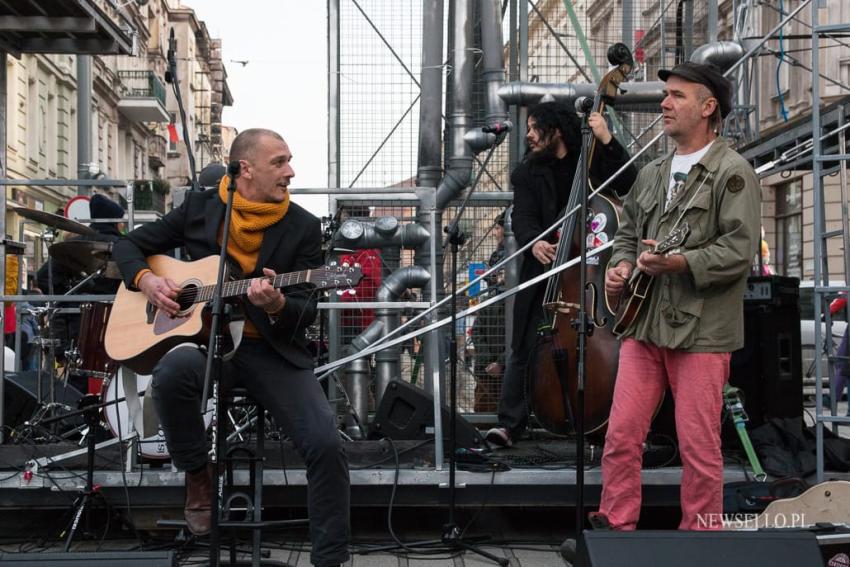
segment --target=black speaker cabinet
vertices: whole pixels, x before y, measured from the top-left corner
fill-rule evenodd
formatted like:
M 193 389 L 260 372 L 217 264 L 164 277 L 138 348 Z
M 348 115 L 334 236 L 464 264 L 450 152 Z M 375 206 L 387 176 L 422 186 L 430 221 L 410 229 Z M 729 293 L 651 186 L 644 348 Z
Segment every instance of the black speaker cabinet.
M 420 389 L 400 380 L 393 380 L 389 384 L 378 407 L 373 424 L 373 434 L 379 437 L 388 437 L 394 440 L 413 440 L 426 439 L 434 436 L 434 414 L 433 397 Z M 484 441 L 477 429 L 465 420 L 458 413 L 456 421 L 456 438 L 458 447 L 471 448 L 479 448 L 484 446 Z M 447 406 L 441 405 L 443 439 L 449 438 L 450 411 Z
M 578 550 L 577 567 L 682 567 L 775 567 L 779 566 L 808 567 L 822 567 L 822 561 L 817 539 L 813 533 L 805 531 L 773 532 L 714 531 L 710 532 L 660 531 L 619 532 L 611 531 L 586 531 Z
M 24 371 L 20 372 L 5 372 L 4 421 L 10 427 L 15 428 L 31 418 L 37 407 L 37 371 Z M 82 393 L 72 386 L 61 382 L 55 382 L 55 396 L 56 402 L 66 405 L 75 410 Z M 50 378 L 45 372 L 42 376 L 42 397 L 48 401 Z M 71 420 L 76 424 L 82 424 L 82 419 Z
M 799 300 L 799 281 L 795 278 L 773 276 L 749 278 L 744 304 L 745 332 L 745 348 L 732 353 L 730 383 L 743 391 L 745 409 L 750 418 L 749 428 L 757 427 L 771 417 L 792 418 L 802 418 L 803 410 L 802 366 Z
M 82 567 L 97 566 L 110 567 L 114 566 L 129 567 L 172 567 L 177 565 L 176 557 L 173 551 L 147 551 L 145 552 L 76 552 L 54 553 L 8 553 L 0 552 L 0 565 L 13 565 L 17 567 Z

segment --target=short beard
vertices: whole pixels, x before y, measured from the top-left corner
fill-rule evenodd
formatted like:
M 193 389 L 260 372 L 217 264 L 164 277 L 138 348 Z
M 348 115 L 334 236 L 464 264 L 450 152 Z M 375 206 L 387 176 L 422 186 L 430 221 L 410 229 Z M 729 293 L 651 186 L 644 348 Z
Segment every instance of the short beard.
M 556 159 L 555 144 L 551 138 L 546 145 L 541 149 L 536 151 L 528 149 L 527 158 L 529 162 L 536 163 L 548 163 L 553 161 Z

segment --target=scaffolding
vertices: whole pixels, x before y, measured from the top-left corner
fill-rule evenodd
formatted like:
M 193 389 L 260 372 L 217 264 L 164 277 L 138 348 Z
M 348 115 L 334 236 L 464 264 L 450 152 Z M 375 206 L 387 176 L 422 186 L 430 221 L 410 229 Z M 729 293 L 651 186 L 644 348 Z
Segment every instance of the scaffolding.
M 508 103 L 513 128 L 482 172 L 476 191 L 510 194 L 509 174 L 524 154 L 526 107 L 541 100 L 572 100 L 563 87 L 595 82 L 605 67 L 605 50 L 618 40 L 631 48 L 638 63 L 632 85 L 654 88 L 658 70 L 686 60 L 709 60 L 724 67 L 736 86 L 733 111 L 724 124 L 724 133 L 763 176 L 811 170 L 814 178 L 813 263 L 801 260 L 800 276 L 814 272 L 815 311 L 809 315 L 818 322 L 825 301 L 847 287 L 848 235 L 846 173 L 843 162 L 846 114 L 850 109 L 850 98 L 840 99 L 840 94 L 850 94 L 850 70 L 836 74 L 823 71 L 818 58 L 822 49 L 846 46 L 846 25 L 818 26 L 817 11 L 826 6 L 826 0 L 779 0 L 761 3 L 750 0 L 619 0 L 509 0 L 501 1 L 506 83 L 500 94 Z M 419 24 L 435 2 L 413 0 L 403 6 L 364 0 L 334 0 L 329 3 L 329 75 L 338 77 L 329 97 L 329 186 L 346 188 L 416 186 L 416 123 L 412 116 L 422 106 L 420 81 L 431 68 L 423 62 L 429 43 Z M 645 99 L 615 109 L 614 133 L 643 164 L 668 150 L 658 119 L 660 96 L 649 90 Z M 495 248 L 491 237 L 501 207 L 478 208 L 463 222 L 471 243 L 461 250 L 461 261 L 468 266 L 486 259 Z M 827 313 L 825 331 L 815 324 L 814 359 L 825 351 L 828 365 L 815 364 L 818 432 L 823 423 L 840 423 L 839 418 L 827 415 L 821 402 L 822 386 L 840 359 L 831 340 L 831 320 Z M 473 122 L 485 126 L 486 88 L 479 31 L 480 3 L 474 2 L 474 80 L 471 98 Z M 801 72 L 812 77 L 814 112 L 788 122 L 768 116 L 773 108 L 794 104 L 787 92 L 798 85 Z M 441 79 L 445 84 L 452 77 L 452 24 L 456 2 L 447 2 L 443 30 Z M 840 174 L 841 214 L 840 223 L 828 215 L 822 176 Z M 454 109 L 449 85 L 441 105 L 444 165 L 449 156 L 452 133 L 447 119 Z M 829 104 L 820 112 L 822 83 L 831 88 Z M 475 411 L 474 403 L 468 418 L 486 422 L 493 414 Z M 474 345 L 466 327 L 458 326 L 459 342 Z M 830 273 L 844 272 L 843 287 L 830 284 Z M 472 380 L 484 380 L 472 354 Z M 483 162 L 476 157 L 471 177 L 477 177 Z M 440 220 L 448 223 L 453 214 L 450 206 Z M 773 204 L 764 200 L 764 212 L 771 216 Z M 420 52 L 424 58 L 418 74 L 415 59 Z M 510 337 L 510 318 L 506 318 L 504 337 Z M 766 238 L 772 242 L 778 238 L 771 227 Z M 836 242 L 842 242 L 843 254 L 835 254 Z M 716 48 L 712 54 L 701 47 L 706 43 Z M 819 456 L 822 460 L 822 436 L 818 435 Z M 811 63 L 804 62 L 806 49 L 811 51 Z M 811 23 L 806 23 L 806 9 L 811 8 Z M 508 87 L 515 87 L 516 96 L 506 94 Z M 344 201 L 339 195 L 330 208 Z M 475 397 L 464 391 L 461 400 Z

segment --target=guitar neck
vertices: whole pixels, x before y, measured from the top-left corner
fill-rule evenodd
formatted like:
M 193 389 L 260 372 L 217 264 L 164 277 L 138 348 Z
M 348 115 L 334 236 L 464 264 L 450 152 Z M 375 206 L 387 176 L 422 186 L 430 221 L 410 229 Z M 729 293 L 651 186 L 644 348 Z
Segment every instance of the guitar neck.
M 271 284 L 275 288 L 281 288 L 290 286 L 309 281 L 310 270 L 279 274 L 272 277 L 265 277 Z M 240 296 L 246 294 L 249 287 L 254 278 L 248 279 L 226 282 L 223 287 L 222 297 L 226 298 Z M 194 297 L 188 297 L 192 303 L 205 303 L 211 301 L 215 295 L 216 285 L 207 285 L 196 288 L 188 288 L 185 293 L 196 294 Z

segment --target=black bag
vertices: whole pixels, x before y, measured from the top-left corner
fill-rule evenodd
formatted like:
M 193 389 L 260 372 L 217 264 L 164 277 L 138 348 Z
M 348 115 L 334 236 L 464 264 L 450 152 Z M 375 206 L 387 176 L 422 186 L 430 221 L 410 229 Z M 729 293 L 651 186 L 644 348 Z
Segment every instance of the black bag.
M 804 433 L 802 418 L 772 418 L 767 422 L 753 430 L 750 434 L 751 441 L 762 466 L 766 472 L 772 476 L 781 478 L 807 476 L 816 470 L 815 446 Z
M 850 471 L 850 439 L 848 439 L 836 436 L 830 429 L 824 428 L 824 468 L 829 471 L 844 472 Z M 811 443 L 816 445 L 816 430 L 814 425 L 805 429 L 805 436 Z

